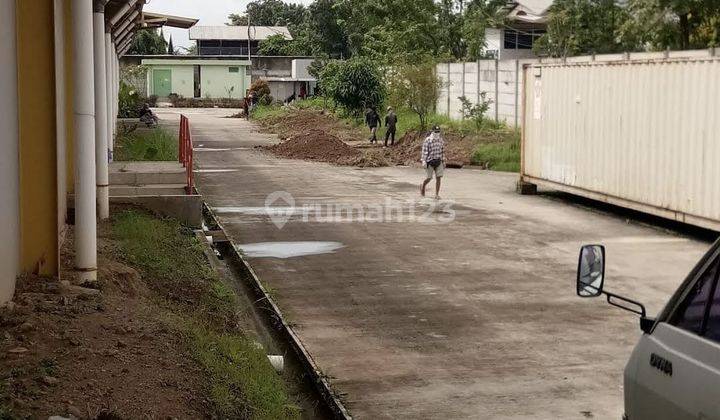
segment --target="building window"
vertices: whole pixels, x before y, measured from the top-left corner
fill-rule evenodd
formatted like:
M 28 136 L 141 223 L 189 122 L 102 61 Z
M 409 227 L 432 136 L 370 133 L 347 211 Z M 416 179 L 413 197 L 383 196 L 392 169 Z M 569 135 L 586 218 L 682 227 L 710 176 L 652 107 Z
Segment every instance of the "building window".
M 229 72 L 232 73 L 239 73 L 239 67 L 229 67 Z
M 536 29 L 520 30 L 506 29 L 504 32 L 504 40 L 503 45 L 504 49 L 514 50 L 527 49 L 532 49 L 536 40 L 543 35 L 547 31 Z

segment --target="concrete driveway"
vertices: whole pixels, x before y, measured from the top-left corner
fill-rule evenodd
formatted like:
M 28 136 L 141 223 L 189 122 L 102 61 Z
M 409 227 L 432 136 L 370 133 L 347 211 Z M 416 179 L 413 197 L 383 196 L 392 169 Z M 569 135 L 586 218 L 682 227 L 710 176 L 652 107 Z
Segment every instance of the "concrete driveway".
M 231 113 L 223 110 L 188 110 L 196 147 L 197 184 L 206 201 L 216 209 L 235 245 L 245 250 L 256 272 L 270 289 L 308 350 L 356 418 L 434 418 L 619 419 L 622 412 L 622 369 L 640 333 L 637 317 L 596 300 L 582 300 L 574 295 L 574 281 L 578 248 L 582 243 L 603 243 L 607 246 L 608 264 L 606 288 L 646 302 L 651 315 L 657 312 L 710 244 L 543 196 L 520 196 L 514 193 L 515 175 L 466 169 L 446 171 L 443 198 L 455 201 L 450 205 L 418 200 L 418 183 L 424 172 L 419 168 L 361 169 L 274 158 L 253 147 L 278 141 L 243 120 L 220 118 Z M 161 119 L 177 119 L 176 111 L 160 111 Z M 273 193 L 275 209 L 264 211 L 267 197 Z

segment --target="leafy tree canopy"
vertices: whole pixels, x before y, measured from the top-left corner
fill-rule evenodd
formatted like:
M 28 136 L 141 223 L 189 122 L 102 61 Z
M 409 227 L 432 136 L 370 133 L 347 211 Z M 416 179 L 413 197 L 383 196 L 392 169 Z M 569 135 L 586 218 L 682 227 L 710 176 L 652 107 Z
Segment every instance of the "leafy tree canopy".
M 151 55 L 156 55 L 167 54 L 168 50 L 168 45 L 163 36 L 154 29 L 142 29 L 137 32 L 131 46 L 128 51 L 128 54 Z

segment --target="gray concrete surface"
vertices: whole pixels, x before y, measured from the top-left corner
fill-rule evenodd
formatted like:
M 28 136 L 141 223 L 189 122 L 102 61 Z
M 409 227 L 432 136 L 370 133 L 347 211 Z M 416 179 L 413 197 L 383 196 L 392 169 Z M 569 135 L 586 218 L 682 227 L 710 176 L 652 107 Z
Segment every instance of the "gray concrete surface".
M 657 313 L 709 244 L 544 196 L 521 196 L 514 193 L 515 175 L 472 170 L 446 170 L 443 198 L 454 200 L 455 220 L 447 224 L 436 221 L 446 213 L 431 213 L 432 223 L 411 211 L 426 211 L 433 202 L 417 202 L 421 168 L 361 169 L 274 158 L 253 147 L 277 141 L 273 136 L 261 134 L 245 120 L 220 118 L 227 110 L 187 110 L 196 147 L 197 184 L 206 201 L 218 211 L 230 237 L 236 245 L 270 242 L 317 241 L 336 242 L 343 246 L 329 253 L 283 258 L 250 258 L 252 266 L 273 293 L 309 351 L 356 418 L 373 419 L 385 418 L 578 419 L 619 419 L 622 412 L 622 369 L 640 333 L 637 317 L 598 301 L 576 298 L 573 285 L 579 245 L 586 243 L 604 243 L 607 247 L 608 265 L 606 288 L 646 302 L 651 314 Z M 368 206 L 401 203 L 405 217 L 386 222 L 377 219 L 332 221 L 332 214 L 309 210 L 306 217 L 295 214 L 280 230 L 262 210 L 268 195 L 279 190 L 292 194 L 296 206 L 351 204 Z M 176 110 L 159 110 L 160 117 L 168 121 L 178 119 Z

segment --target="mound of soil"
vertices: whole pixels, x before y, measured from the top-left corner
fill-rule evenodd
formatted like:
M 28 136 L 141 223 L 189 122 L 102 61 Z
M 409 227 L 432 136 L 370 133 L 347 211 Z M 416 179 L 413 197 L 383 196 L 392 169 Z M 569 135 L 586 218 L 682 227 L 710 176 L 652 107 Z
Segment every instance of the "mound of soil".
M 392 146 L 381 150 L 387 160 L 393 164 L 398 165 L 418 165 L 420 160 L 422 145 L 427 135 L 425 132 L 417 131 L 409 131 Z M 474 144 L 473 139 L 453 133 L 443 133 L 445 141 L 445 151 L 446 165 L 452 167 L 460 167 L 471 164 L 471 157 Z
M 348 145 L 337 137 L 321 129 L 312 129 L 295 135 L 281 143 L 266 148 L 276 155 L 287 158 L 321 161 L 341 165 L 355 165 L 362 160 L 362 152 L 354 147 Z

